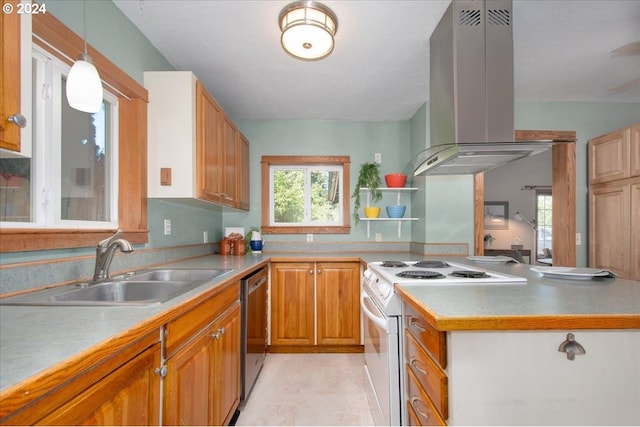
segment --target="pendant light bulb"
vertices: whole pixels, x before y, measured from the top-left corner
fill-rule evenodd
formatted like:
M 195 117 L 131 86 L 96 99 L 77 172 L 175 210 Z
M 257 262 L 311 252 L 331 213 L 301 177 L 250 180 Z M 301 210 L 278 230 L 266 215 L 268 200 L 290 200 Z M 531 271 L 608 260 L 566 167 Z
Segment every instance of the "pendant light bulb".
M 69 105 L 73 108 L 80 111 L 91 113 L 96 113 L 100 111 L 103 100 L 103 91 L 101 79 L 91 57 L 87 54 L 86 27 L 86 0 L 84 2 L 84 18 L 83 22 L 84 26 L 83 32 L 84 50 L 73 65 L 69 72 L 66 82 L 66 94 Z
M 97 70 L 93 64 L 91 58 L 88 54 L 82 53 L 69 72 L 66 83 L 66 94 L 69 105 L 73 108 L 80 111 L 91 113 L 96 113 L 100 111 L 103 100 L 103 90 L 101 81 Z

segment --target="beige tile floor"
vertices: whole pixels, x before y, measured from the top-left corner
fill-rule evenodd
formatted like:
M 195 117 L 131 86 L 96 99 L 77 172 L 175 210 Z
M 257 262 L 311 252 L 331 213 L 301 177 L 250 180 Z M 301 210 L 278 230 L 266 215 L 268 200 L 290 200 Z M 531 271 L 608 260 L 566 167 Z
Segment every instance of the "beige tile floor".
M 331 425 L 352 426 L 367 426 L 373 424 L 365 390 L 366 382 L 363 366 L 363 354 L 268 354 L 264 366 L 245 407 L 241 412 L 236 424 L 238 426 L 254 426 L 258 425 L 271 426 L 281 425 L 294 426 L 327 426 Z

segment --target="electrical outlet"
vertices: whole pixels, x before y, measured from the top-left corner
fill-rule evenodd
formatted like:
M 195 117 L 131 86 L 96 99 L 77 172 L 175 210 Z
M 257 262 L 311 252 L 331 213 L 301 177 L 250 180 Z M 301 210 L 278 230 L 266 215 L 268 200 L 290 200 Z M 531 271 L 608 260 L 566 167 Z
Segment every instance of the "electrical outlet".
M 576 245 L 578 246 L 582 244 L 581 241 L 581 233 L 576 233 Z
M 382 233 L 378 232 L 376 233 L 375 234 L 375 241 L 377 242 L 381 242 L 382 240 Z
M 164 236 L 171 235 L 171 220 L 169 219 L 164 219 Z
M 313 234 L 307 234 L 306 237 L 306 241 L 310 243 L 311 242 L 313 242 Z
M 209 232 L 205 231 L 203 233 L 203 243 L 208 243 L 209 239 L 208 238 L 208 233 Z
M 381 153 L 374 153 L 374 162 L 380 164 L 381 164 Z

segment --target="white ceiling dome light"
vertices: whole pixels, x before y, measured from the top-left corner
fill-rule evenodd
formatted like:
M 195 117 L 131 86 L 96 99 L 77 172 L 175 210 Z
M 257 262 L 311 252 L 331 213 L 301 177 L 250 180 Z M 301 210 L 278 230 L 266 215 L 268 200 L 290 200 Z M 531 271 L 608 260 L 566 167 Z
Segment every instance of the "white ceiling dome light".
M 335 14 L 327 7 L 320 3 L 313 1 L 298 1 L 287 5 L 279 14 L 279 24 L 282 32 L 281 43 L 286 52 L 297 59 L 306 60 L 319 60 L 327 56 L 334 50 L 334 38 L 337 31 L 338 22 Z
M 96 113 L 100 111 L 103 100 L 103 89 L 101 80 L 97 70 L 93 64 L 92 58 L 87 54 L 86 29 L 86 0 L 84 1 L 84 50 L 73 65 L 69 72 L 66 82 L 66 94 L 69 105 L 73 108 L 80 111 L 91 113 Z

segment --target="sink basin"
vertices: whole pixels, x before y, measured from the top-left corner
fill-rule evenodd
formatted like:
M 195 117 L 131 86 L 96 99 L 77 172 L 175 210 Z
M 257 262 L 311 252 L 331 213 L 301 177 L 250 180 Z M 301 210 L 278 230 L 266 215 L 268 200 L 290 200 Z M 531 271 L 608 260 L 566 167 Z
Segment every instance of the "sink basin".
M 217 277 L 231 270 L 209 269 L 159 269 L 157 270 L 145 270 L 126 277 L 125 280 L 134 280 L 141 281 L 145 280 L 152 281 L 177 281 L 200 282 L 205 282 Z
M 0 305 L 57 305 L 80 306 L 147 305 L 161 303 L 173 298 L 232 270 L 228 269 L 159 269 L 157 270 L 145 270 L 124 275 L 102 282 L 91 284 L 86 283 L 44 290 L 6 298 L 0 300 Z
M 159 303 L 192 289 L 200 284 L 199 282 L 173 281 L 150 281 L 128 280 L 121 280 L 117 281 L 109 281 L 69 291 L 62 294 L 50 296 L 46 299 L 55 304 L 83 305 L 144 304 Z

